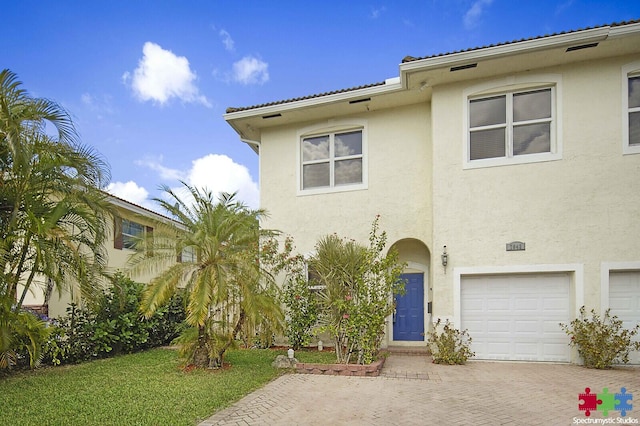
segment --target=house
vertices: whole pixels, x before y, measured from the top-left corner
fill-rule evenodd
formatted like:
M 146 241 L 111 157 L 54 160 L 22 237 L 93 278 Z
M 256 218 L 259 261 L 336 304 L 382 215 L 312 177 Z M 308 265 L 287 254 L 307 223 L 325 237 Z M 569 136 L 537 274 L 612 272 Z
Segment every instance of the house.
M 640 55 L 640 20 L 531 38 L 426 57 L 405 57 L 399 67 L 399 77 L 368 85 L 248 107 L 227 109 L 224 119 L 259 156 L 261 206 L 271 214 L 264 225 L 292 235 L 300 252 L 311 253 L 319 237 L 332 233 L 366 242 L 371 223 L 378 213 L 389 240 L 406 263 L 407 295 L 397 298 L 397 313 L 387 322 L 386 345 L 424 345 L 425 335 L 437 318 L 448 319 L 458 328 L 469 329 L 477 359 L 577 362 L 559 325 L 577 317 L 581 306 L 601 312 L 609 308 L 630 327 L 640 322 Z
M 173 221 L 171 219 L 162 215 L 120 198 L 109 194 L 105 194 L 115 212 L 109 225 L 107 244 L 107 254 L 108 260 L 106 272 L 111 275 L 119 271 L 125 272 L 127 268 L 127 262 L 136 249 L 136 242 L 143 238 L 152 238 L 154 229 L 157 223 Z M 70 292 L 59 294 L 49 286 L 46 285 L 46 278 L 42 277 L 32 286 L 33 291 L 27 294 L 24 305 L 25 307 L 53 318 L 65 315 L 67 308 L 72 301 L 78 303 L 81 295 Z M 148 283 L 153 276 L 149 273 L 134 276 L 135 282 Z M 190 253 L 182 253 L 180 260 Z

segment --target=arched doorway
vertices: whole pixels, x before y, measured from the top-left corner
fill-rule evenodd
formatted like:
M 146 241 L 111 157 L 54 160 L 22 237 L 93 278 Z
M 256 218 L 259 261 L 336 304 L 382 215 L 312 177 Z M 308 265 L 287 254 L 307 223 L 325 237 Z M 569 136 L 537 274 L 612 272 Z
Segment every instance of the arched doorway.
M 392 247 L 398 251 L 400 261 L 406 263 L 402 278 L 405 282 L 405 295 L 394 295 L 395 310 L 388 328 L 388 345 L 400 345 L 409 346 L 420 345 L 424 343 L 430 317 L 429 302 L 431 298 L 429 283 L 429 274 L 430 252 L 426 245 L 418 239 L 409 238 L 397 241 Z

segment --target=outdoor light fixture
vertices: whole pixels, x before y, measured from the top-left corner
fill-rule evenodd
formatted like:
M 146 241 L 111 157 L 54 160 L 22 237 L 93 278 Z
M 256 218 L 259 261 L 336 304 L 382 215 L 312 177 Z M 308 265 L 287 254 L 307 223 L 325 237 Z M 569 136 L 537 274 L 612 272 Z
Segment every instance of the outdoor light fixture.
M 446 268 L 446 267 L 448 263 L 448 255 L 446 245 L 444 245 L 443 248 L 443 252 L 441 256 L 442 265 Z
M 290 349 L 288 349 L 287 353 L 290 360 L 294 358 L 294 351 L 291 347 Z

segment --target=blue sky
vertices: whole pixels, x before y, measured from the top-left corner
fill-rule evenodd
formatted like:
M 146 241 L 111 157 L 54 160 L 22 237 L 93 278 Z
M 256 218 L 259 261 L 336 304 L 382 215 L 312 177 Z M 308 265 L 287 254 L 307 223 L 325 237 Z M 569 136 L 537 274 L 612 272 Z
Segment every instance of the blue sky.
M 23 1 L 3 2 L 0 44 L 0 67 L 14 71 L 32 96 L 51 98 L 69 110 L 84 142 L 100 152 L 111 165 L 112 181 L 108 191 L 137 204 L 153 208 L 152 198 L 160 196 L 159 186 L 179 187 L 179 180 L 215 191 L 239 191 L 240 198 L 253 207 L 258 207 L 258 157 L 237 136 L 221 117 L 228 106 L 246 106 L 379 82 L 399 75 L 398 65 L 406 55 L 420 57 L 502 42 L 640 18 L 640 0 L 597 1 L 573 0 L 555 1 L 471 0 L 378 1 L 123 1 Z

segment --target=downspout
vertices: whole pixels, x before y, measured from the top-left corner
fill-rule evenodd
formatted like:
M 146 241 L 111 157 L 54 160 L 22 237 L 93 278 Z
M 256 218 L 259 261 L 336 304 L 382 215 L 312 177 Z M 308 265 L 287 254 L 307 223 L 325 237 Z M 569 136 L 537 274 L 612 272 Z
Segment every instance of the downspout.
M 260 143 L 261 142 L 243 138 L 241 136 L 240 141 L 250 146 L 252 150 L 258 154 L 259 156 L 260 147 Z

